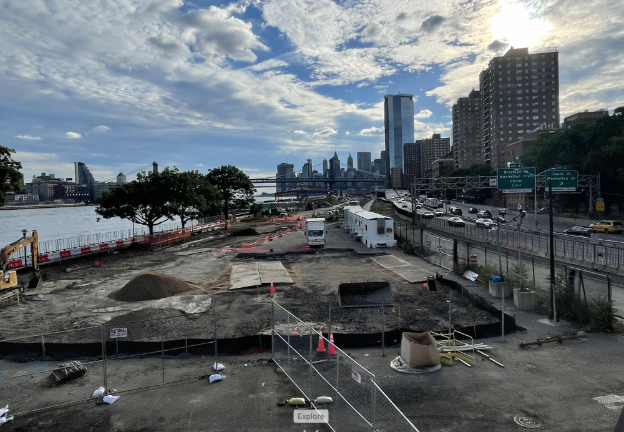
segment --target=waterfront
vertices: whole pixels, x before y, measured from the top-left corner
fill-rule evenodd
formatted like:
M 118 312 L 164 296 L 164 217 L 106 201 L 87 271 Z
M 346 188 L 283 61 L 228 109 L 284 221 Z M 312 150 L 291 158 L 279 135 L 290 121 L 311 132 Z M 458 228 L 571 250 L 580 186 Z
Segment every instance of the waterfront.
M 132 222 L 119 218 L 105 219 L 95 213 L 96 206 L 86 206 L 82 207 L 66 207 L 31 209 L 25 209 L 0 212 L 0 248 L 22 237 L 22 230 L 37 230 L 40 241 L 52 240 L 91 234 L 95 234 L 126 229 L 132 229 Z M 179 219 L 172 221 L 165 222 L 166 226 L 175 224 Z M 139 229 L 144 226 L 136 225 Z

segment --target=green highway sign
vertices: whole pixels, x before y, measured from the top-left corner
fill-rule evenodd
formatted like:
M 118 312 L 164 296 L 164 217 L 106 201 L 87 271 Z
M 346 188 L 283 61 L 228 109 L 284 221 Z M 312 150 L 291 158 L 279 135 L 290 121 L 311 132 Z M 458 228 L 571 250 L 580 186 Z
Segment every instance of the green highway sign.
M 545 171 L 545 187 L 548 188 L 552 182 L 552 190 L 562 192 L 575 192 L 578 187 L 578 171 L 574 170 L 565 170 L 552 169 Z
M 557 170 L 568 170 L 568 166 L 562 165 L 557 165 L 552 169 Z
M 503 193 L 528 193 L 535 189 L 536 172 L 535 168 L 499 168 L 497 174 L 497 179 L 498 189 L 503 191 Z
M 508 166 L 510 168 L 521 168 L 523 165 L 520 163 L 509 163 Z

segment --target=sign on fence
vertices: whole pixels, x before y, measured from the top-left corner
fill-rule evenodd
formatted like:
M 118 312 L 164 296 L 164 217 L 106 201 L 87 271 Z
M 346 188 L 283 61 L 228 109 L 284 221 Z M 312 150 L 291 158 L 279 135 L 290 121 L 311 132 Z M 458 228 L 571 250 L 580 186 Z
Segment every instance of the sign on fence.
M 353 370 L 352 371 L 351 377 L 357 382 L 361 384 L 361 375 L 357 372 Z
M 111 339 L 118 338 L 124 338 L 128 336 L 127 328 L 111 328 L 110 331 L 110 337 Z

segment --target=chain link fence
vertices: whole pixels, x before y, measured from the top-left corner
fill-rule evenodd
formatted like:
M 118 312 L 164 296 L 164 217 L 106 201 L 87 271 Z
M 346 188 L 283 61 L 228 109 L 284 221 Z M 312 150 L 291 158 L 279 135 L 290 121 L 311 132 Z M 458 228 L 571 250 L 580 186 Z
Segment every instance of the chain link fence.
M 89 400 L 93 391 L 99 387 L 118 394 L 128 391 L 159 386 L 192 379 L 202 378 L 214 373 L 212 365 L 216 362 L 226 362 L 229 356 L 249 355 L 268 351 L 270 340 L 268 336 L 263 340 L 259 335 L 239 338 L 230 337 L 230 329 L 220 326 L 218 313 L 211 310 L 201 314 L 186 315 L 131 321 L 115 320 L 105 324 L 78 329 L 5 339 L 0 341 L 0 385 L 5 396 L 2 402 L 13 407 L 12 411 L 19 415 Z M 85 368 L 84 373 L 67 366 L 71 362 L 80 362 L 78 369 Z
M 372 429 L 378 431 L 418 431 L 415 427 L 377 385 L 373 374 L 336 346 L 319 331 L 301 320 L 274 301 L 272 305 L 272 356 L 274 361 L 300 391 L 302 397 L 310 401 L 311 409 L 328 409 L 328 426 L 335 431 L 359 431 Z M 323 396 L 330 396 L 334 401 L 329 404 L 319 403 Z

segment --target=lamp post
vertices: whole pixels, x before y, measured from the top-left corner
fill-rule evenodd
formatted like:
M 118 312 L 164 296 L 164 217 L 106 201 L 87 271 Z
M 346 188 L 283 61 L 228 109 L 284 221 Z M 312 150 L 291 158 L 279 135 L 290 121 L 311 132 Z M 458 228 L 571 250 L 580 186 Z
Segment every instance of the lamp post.
M 526 211 L 522 210 L 521 209 L 520 215 L 519 213 L 520 219 L 519 218 L 517 228 L 518 232 L 518 252 L 519 274 L 519 285 L 520 291 L 523 291 L 523 285 L 522 287 L 523 277 L 522 267 L 521 250 L 521 237 L 520 239 L 522 221 L 523 219 L 526 215 Z
M 505 342 L 504 341 L 504 318 L 505 290 L 504 283 L 501 287 L 501 333 L 501 341 Z M 499 274 L 502 278 L 502 262 L 500 244 L 500 221 L 497 217 L 496 221 L 497 225 L 497 246 L 499 262 Z

